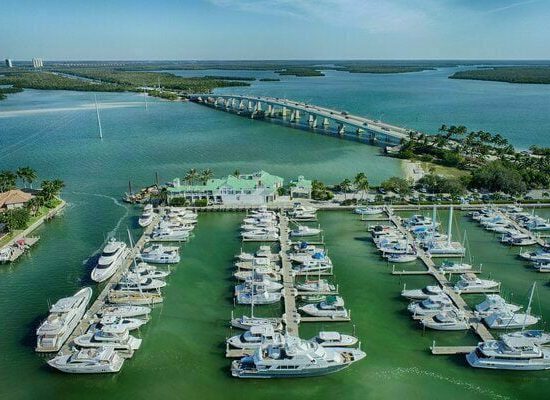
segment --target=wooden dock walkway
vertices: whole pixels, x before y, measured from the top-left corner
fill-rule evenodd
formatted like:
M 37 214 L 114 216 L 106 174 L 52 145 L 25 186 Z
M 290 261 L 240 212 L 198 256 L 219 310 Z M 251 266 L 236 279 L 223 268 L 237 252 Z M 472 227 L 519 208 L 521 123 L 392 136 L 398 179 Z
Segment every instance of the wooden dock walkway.
M 495 339 L 490 332 L 479 320 L 474 314 L 473 310 L 469 307 L 462 297 L 453 290 L 449 281 L 443 272 L 441 272 L 437 269 L 435 264 L 430 256 L 419 247 L 417 251 L 420 260 L 423 262 L 427 269 L 428 273 L 434 277 L 458 309 L 462 311 L 470 323 L 471 329 L 484 341 Z M 396 226 L 398 230 L 408 238 L 409 242 L 414 242 L 412 235 L 402 224 L 400 218 L 394 214 L 390 208 L 386 206 L 386 212 L 388 215 L 391 222 Z
M 95 322 L 94 318 L 96 313 L 106 304 L 108 294 L 117 284 L 120 280 L 123 274 L 129 269 L 133 262 L 134 258 L 148 241 L 148 237 L 160 218 L 156 214 L 151 224 L 147 227 L 145 229 L 142 235 L 133 248 L 128 251 L 124 262 L 121 266 L 107 282 L 102 290 L 94 302 L 86 312 L 80 322 L 59 351 L 59 355 L 70 353 L 73 341 L 76 337 L 86 333 L 91 324 Z
M 435 344 L 430 347 L 431 354 L 436 355 L 448 355 L 467 354 L 475 350 L 477 346 L 435 346 Z
M 279 212 L 279 225 L 280 231 L 279 235 L 280 249 L 280 256 L 282 268 L 283 286 L 283 292 L 285 312 L 283 318 L 285 324 L 286 332 L 291 335 L 295 336 L 299 336 L 299 323 L 300 317 L 296 305 L 296 291 L 294 287 L 294 278 L 292 272 L 292 266 L 288 255 L 289 247 L 289 238 L 288 219 L 284 213 L 285 212 Z

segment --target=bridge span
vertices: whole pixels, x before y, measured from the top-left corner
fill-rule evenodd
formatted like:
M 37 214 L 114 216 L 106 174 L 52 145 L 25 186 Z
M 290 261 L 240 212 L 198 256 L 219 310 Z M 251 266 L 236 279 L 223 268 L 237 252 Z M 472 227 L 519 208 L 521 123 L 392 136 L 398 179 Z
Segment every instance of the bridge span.
M 342 137 L 351 137 L 362 139 L 373 144 L 380 144 L 395 145 L 409 139 L 411 130 L 360 116 L 350 114 L 347 112 L 281 98 L 238 95 L 227 95 L 198 94 L 189 96 L 190 101 L 209 106 L 221 110 L 249 117 L 255 119 L 278 119 L 316 130 L 321 129 L 328 132 L 334 127 L 337 134 Z

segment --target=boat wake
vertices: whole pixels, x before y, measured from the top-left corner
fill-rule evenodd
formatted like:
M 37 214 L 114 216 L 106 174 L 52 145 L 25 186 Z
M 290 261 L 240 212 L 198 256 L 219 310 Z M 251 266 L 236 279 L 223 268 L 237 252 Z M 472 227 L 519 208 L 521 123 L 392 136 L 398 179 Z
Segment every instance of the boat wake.
M 30 109 L 7 111 L 0 111 L 0 118 L 6 118 L 22 116 L 37 115 L 49 113 L 64 112 L 72 111 L 95 110 L 95 103 L 87 103 L 79 106 L 71 107 L 45 108 L 34 109 Z M 115 102 L 111 103 L 102 103 L 100 109 L 114 109 L 118 108 L 139 107 L 143 106 L 141 102 Z
M 401 376 L 410 375 L 424 376 L 451 384 L 466 389 L 479 395 L 484 395 L 491 399 L 500 400 L 511 400 L 512 398 L 481 387 L 477 385 L 454 378 L 450 376 L 446 376 L 430 371 L 425 370 L 415 367 L 408 368 L 394 368 L 390 370 L 383 370 L 376 373 L 377 378 L 382 379 L 389 379 L 393 380 Z

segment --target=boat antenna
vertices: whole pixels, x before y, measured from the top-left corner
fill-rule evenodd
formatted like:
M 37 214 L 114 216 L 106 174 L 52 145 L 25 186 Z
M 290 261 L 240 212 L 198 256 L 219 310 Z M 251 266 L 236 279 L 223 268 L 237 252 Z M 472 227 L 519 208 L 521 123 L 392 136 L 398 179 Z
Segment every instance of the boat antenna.
M 101 122 L 100 118 L 99 109 L 97 101 L 97 97 L 95 93 L 94 96 L 95 104 L 97 119 L 99 131 L 99 137 L 102 141 L 103 138 Z

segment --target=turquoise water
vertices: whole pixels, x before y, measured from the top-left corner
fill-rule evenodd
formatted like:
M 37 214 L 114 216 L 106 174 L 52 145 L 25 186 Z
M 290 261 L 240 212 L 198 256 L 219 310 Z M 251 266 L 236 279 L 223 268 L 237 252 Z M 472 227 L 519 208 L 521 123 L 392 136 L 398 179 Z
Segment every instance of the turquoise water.
M 466 366 L 463 357 L 434 357 L 426 351 L 434 338 L 439 345 L 472 344 L 477 340 L 471 333 L 422 332 L 405 311 L 406 304 L 397 296 L 405 282 L 409 288 L 430 283 L 426 277 L 395 278 L 368 241 L 364 224 L 349 212 L 321 213 L 320 220 L 335 267 L 335 281 L 352 312 L 353 324 L 302 324 L 301 335 L 310 338 L 320 329 L 337 329 L 358 334 L 368 358 L 344 372 L 323 378 L 279 382 L 230 379 L 223 341 L 231 332 L 226 325 L 232 309 L 232 256 L 241 249 L 237 233 L 242 214 L 201 214 L 193 240 L 182 248 L 182 262 L 176 266 L 165 292 L 165 303 L 156 309 L 151 322 L 141 332 L 143 347 L 125 366 L 120 374 L 109 376 L 67 376 L 48 369 L 43 357 L 34 353 L 34 329 L 47 312 L 48 304 L 91 283 L 88 277 L 96 254 L 110 233 L 122 239 L 128 226 L 136 237 L 140 231 L 135 222 L 140 210 L 117 201 L 130 179 L 136 186 L 152 183 L 157 171 L 163 181 L 184 173 L 188 168 L 211 168 L 218 174 L 262 168 L 288 178 L 301 174 L 335 182 L 365 169 L 373 183 L 400 172 L 399 162 L 379 156 L 374 147 L 236 117 L 193 104 L 151 100 L 146 113 L 142 97 L 132 94 L 99 94 L 105 140 L 99 142 L 92 99 L 90 93 L 26 91 L 0 103 L 0 170 L 28 164 L 36 168 L 41 179 L 60 177 L 68 184 L 63 197 L 69 202 L 64 214 L 37 231 L 41 242 L 18 263 L 0 267 L 0 398 L 12 399 L 97 398 L 218 398 L 239 399 L 246 395 L 270 399 L 280 398 L 285 390 L 288 399 L 311 397 L 392 399 L 398 396 L 415 399 L 434 398 L 448 399 L 476 397 L 484 399 L 537 398 L 550 389 L 549 373 L 514 373 L 472 370 Z M 482 263 L 487 276 L 503 281 L 503 294 L 524 305 L 532 281 L 539 281 L 534 312 L 548 318 L 550 307 L 548 277 L 531 271 L 515 255 L 518 251 L 497 245 L 497 239 L 460 215 L 456 235 L 466 229 L 475 264 Z M 275 95 L 292 89 L 298 98 L 299 78 L 285 78 L 284 82 L 256 83 L 256 90 Z M 315 92 L 316 79 L 304 81 L 301 97 L 325 94 L 336 102 L 336 91 L 355 86 L 344 84 L 331 91 L 323 85 Z M 264 308 L 265 315 L 279 313 L 280 306 Z M 341 100 L 352 102 L 353 91 Z M 363 75 L 354 75 L 350 79 L 368 79 Z
M 220 88 L 219 93 L 233 93 L 253 95 L 265 95 L 294 99 L 338 109 L 434 134 L 442 124 L 462 124 L 473 130 L 483 130 L 503 135 L 514 145 L 520 148 L 527 148 L 532 144 L 550 146 L 550 121 L 547 116 L 550 112 L 550 87 L 546 85 L 518 84 L 448 79 L 454 72 L 464 68 L 442 68 L 437 70 L 414 73 L 392 74 L 353 74 L 331 70 L 323 71 L 327 76 L 304 78 L 281 76 L 281 82 L 255 82 L 252 87 Z M 272 71 L 234 71 L 209 70 L 205 71 L 169 71 L 184 76 L 224 75 L 237 76 L 276 77 Z

